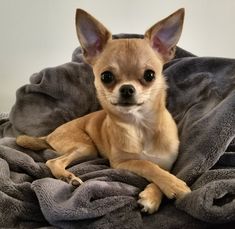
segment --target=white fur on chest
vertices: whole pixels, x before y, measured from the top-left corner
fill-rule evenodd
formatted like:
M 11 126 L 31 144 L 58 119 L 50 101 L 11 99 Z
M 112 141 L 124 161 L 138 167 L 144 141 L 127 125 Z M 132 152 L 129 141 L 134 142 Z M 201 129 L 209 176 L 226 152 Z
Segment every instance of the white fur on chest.
M 159 150 L 158 149 L 155 143 L 156 139 L 154 138 L 155 128 L 154 130 L 155 124 L 150 120 L 154 120 L 153 115 L 157 115 L 156 114 L 149 112 L 143 111 L 136 109 L 137 110 L 133 110 L 129 111 L 129 123 L 132 123 L 132 125 L 128 127 L 128 124 L 126 127 L 128 133 L 129 139 L 129 141 L 134 141 L 137 146 L 137 142 L 141 143 L 138 148 L 142 148 L 141 152 L 139 152 L 140 159 L 147 160 L 152 162 L 160 166 L 162 169 L 169 170 L 171 169 L 178 155 L 178 152 L 163 152 Z
M 143 137 L 144 143 L 142 152 L 140 153 L 140 157 L 141 159 L 150 161 L 158 165 L 163 169 L 168 170 L 168 171 L 171 170 L 172 166 L 176 159 L 178 155 L 178 152 L 162 151 L 159 146 L 155 144 L 155 141 L 158 140 L 154 138 L 151 132 L 148 132 L 143 135 Z
M 177 153 L 171 153 L 159 152 L 155 152 L 151 154 L 150 155 L 147 151 L 143 150 L 141 153 L 141 159 L 150 161 L 158 165 L 163 169 L 168 170 L 168 171 L 171 170 L 172 166 L 175 161 L 177 157 Z

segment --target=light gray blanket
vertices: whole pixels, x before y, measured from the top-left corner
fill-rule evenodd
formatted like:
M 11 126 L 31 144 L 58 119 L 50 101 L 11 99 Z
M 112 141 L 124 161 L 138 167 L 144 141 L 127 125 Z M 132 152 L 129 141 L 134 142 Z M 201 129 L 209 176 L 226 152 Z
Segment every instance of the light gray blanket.
M 82 61 L 82 55 L 79 47 L 73 54 L 73 61 L 60 66 L 45 69 L 31 76 L 30 83 L 18 89 L 16 96 L 16 101 L 10 113 L 9 119 L 3 117 L 0 121 L 0 227 L 23 228 L 103 228 L 160 228 L 167 229 L 188 228 L 192 229 L 205 228 L 234 228 L 235 222 L 235 78 L 235 60 L 221 58 L 197 57 L 179 48 L 177 49 L 176 58 L 169 63 L 165 65 L 164 72 L 168 82 L 168 107 L 178 124 L 181 142 L 179 155 L 172 172 L 187 182 L 193 191 L 183 199 L 176 201 L 164 200 L 158 212 L 152 215 L 141 214 L 137 201 L 138 194 L 147 184 L 146 180 L 130 172 L 111 169 L 107 160 L 100 158 L 89 161 L 75 161 L 69 169 L 82 178 L 86 182 L 76 189 L 70 185 L 62 181 L 54 179 L 49 170 L 45 165 L 46 160 L 55 157 L 55 153 L 51 150 L 36 152 L 21 148 L 15 144 L 15 136 L 21 133 L 38 136 L 47 134 L 62 123 L 96 110 L 100 108 L 95 95 L 92 69 Z

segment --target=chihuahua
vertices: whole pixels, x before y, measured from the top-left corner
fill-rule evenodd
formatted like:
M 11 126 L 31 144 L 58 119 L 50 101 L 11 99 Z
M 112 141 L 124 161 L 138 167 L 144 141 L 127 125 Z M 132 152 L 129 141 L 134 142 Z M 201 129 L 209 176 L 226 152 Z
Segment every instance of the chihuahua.
M 98 153 L 101 157 L 108 158 L 112 168 L 128 170 L 145 178 L 150 182 L 140 194 L 138 202 L 142 207 L 142 211 L 152 213 L 158 210 L 164 193 L 169 198 L 181 198 L 190 192 L 190 188 L 184 182 L 169 172 L 178 155 L 179 138 L 176 125 L 171 115 L 166 108 L 166 92 L 167 86 L 162 72 L 164 64 L 174 57 L 176 46 L 182 31 L 184 15 L 184 9 L 180 9 L 171 15 L 157 23 L 147 30 L 143 38 L 119 39 L 112 39 L 112 35 L 100 22 L 83 10 L 77 8 L 76 17 L 76 23 L 77 33 L 83 52 L 84 59 L 93 69 L 95 77 L 94 81 L 98 97 L 103 109 L 71 121 L 64 124 L 47 136 L 37 138 L 23 135 L 17 137 L 17 144 L 23 147 L 35 150 L 42 150 L 48 148 L 55 150 L 60 156 L 54 159 L 48 160 L 46 164 L 54 176 L 77 186 L 83 181 L 65 168 L 75 160 L 85 158 L 97 157 Z

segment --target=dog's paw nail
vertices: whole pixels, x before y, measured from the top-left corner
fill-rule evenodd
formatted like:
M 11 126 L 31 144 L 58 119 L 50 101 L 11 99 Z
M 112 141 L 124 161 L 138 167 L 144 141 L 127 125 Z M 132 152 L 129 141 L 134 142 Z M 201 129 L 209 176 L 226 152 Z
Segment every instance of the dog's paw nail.
M 71 184 L 74 186 L 79 186 L 81 184 L 76 180 L 72 180 Z
M 147 209 L 146 208 L 142 208 L 141 210 L 142 211 L 140 212 L 147 213 Z
M 78 186 L 79 186 L 84 183 L 83 182 L 80 178 L 75 178 L 77 179 L 72 179 L 71 182 L 72 185 L 77 187 Z
M 142 201 L 140 200 L 137 201 L 138 204 L 141 208 L 141 212 L 146 213 L 148 212 L 147 207 L 143 205 Z
M 140 206 L 141 208 L 141 212 L 149 214 L 152 214 L 157 211 L 160 205 L 161 201 L 162 200 L 156 199 L 150 199 L 142 198 L 137 201 L 137 202 Z M 144 191 L 142 194 L 144 195 Z
M 169 196 L 168 198 L 171 199 L 175 199 L 176 197 L 176 193 L 174 192 L 172 192 Z

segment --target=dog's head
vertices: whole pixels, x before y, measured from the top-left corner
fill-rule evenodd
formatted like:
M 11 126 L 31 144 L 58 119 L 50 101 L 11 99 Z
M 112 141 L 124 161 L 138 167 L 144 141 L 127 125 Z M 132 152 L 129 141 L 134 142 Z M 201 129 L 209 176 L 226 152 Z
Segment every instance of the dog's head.
M 180 37 L 182 29 L 184 16 L 184 9 L 180 9 L 168 17 L 157 23 L 147 30 L 143 39 L 113 39 L 111 34 L 100 22 L 83 10 L 77 8 L 76 19 L 76 25 L 78 38 L 82 47 L 85 60 L 93 67 L 95 78 L 95 85 L 97 90 L 97 94 L 103 108 L 111 112 L 128 112 L 137 110 L 155 104 L 157 100 L 165 99 L 166 84 L 162 72 L 163 64 L 174 57 L 176 45 Z

